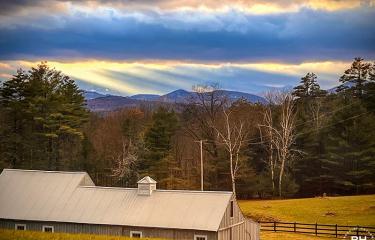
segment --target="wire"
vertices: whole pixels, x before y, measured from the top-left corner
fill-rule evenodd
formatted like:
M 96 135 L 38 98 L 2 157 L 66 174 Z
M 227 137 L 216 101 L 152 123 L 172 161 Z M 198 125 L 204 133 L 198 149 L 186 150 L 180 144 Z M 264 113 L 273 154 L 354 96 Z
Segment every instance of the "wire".
M 371 113 L 371 111 L 369 111 L 356 115 L 350 117 L 336 122 L 335 123 L 324 126 L 317 129 L 313 129 L 313 130 L 300 133 L 296 134 L 296 137 L 306 134 L 319 131 L 319 130 L 327 128 L 338 124 L 349 120 L 357 118 L 366 114 Z M 254 144 L 254 145 L 257 144 L 266 143 L 270 141 L 263 141 L 255 143 L 252 141 L 258 140 L 262 140 L 262 138 L 261 137 L 258 137 L 249 139 L 243 141 L 243 143 Z M 220 144 L 222 145 L 223 143 L 217 141 L 207 140 L 205 141 L 211 142 L 215 142 L 216 144 Z

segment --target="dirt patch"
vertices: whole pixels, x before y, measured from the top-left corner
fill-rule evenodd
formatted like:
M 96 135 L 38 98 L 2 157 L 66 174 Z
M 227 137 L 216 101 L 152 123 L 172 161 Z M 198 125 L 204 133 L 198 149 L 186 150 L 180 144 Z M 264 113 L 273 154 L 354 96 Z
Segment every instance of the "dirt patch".
M 336 213 L 335 212 L 331 212 L 329 211 L 324 214 L 326 216 L 336 216 Z
M 280 221 L 280 219 L 276 218 L 276 217 L 260 215 L 261 214 L 246 214 L 246 217 L 248 217 L 254 220 L 255 221 L 259 222 L 260 221 L 264 221 L 268 222 L 269 220 L 269 222 Z

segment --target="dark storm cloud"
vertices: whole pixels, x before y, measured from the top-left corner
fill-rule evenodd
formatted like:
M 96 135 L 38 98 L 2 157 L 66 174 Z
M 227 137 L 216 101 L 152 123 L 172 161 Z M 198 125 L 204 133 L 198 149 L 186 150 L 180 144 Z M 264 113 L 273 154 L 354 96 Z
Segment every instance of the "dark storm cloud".
M 136 15 L 130 12 L 119 15 L 106 12 L 104 17 L 93 14 L 86 15 L 79 13 L 57 16 L 47 16 L 32 23 L 26 22 L 19 22 L 11 27 L 2 25 L 0 29 L 0 59 L 4 60 L 28 58 L 48 58 L 52 59 L 89 58 L 129 60 L 150 59 L 162 59 L 206 61 L 276 61 L 299 62 L 309 60 L 349 60 L 356 56 L 360 56 L 371 59 L 375 59 L 375 29 L 373 25 L 375 21 L 375 10 L 371 8 L 360 8 L 355 10 L 329 12 L 304 9 L 296 13 L 269 15 L 251 15 L 233 10 L 219 13 L 191 12 L 177 12 L 169 13 L 149 12 Z

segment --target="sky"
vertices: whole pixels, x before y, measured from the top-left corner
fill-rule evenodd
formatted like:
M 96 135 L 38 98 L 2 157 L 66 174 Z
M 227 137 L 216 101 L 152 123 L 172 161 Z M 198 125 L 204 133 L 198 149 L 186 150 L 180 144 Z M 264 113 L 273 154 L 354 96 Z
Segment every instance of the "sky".
M 78 0 L 74 1 L 62 0 L 0 0 L 0 81 L 6 81 L 20 68 L 27 70 L 42 61 L 46 61 L 52 66 L 75 79 L 81 88 L 125 96 L 141 93 L 163 94 L 180 88 L 188 90 L 194 85 L 215 82 L 225 89 L 260 94 L 270 88 L 295 86 L 307 72 L 317 73 L 320 85 L 325 89 L 337 86 L 339 78 L 355 57 L 362 57 L 369 61 L 375 61 L 375 0 L 273 0 L 121 0 Z

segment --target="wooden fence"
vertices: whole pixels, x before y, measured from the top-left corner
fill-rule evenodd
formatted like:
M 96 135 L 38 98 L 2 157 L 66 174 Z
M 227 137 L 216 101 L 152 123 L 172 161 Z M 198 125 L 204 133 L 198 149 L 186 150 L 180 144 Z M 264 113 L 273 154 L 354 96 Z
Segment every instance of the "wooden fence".
M 317 224 L 319 223 L 312 224 L 293 222 L 271 222 L 261 221 L 261 231 L 286 232 L 297 233 L 312 234 L 318 236 L 326 236 L 343 237 L 348 236 L 346 237 L 352 236 L 363 237 L 367 236 L 368 237 L 375 237 L 375 227 L 355 226 L 343 225 L 339 225 Z

